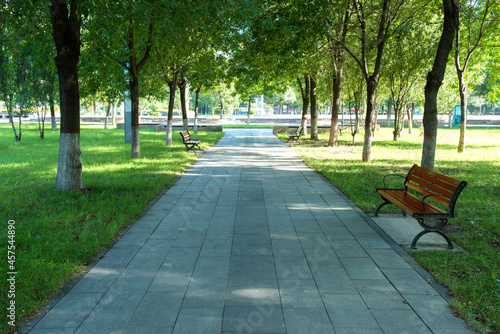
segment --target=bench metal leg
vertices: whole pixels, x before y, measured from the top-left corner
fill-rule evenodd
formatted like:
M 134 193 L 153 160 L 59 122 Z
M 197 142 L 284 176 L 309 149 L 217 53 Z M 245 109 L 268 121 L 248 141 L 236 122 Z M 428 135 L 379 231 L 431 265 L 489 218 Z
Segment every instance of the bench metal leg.
M 392 202 L 388 201 L 384 198 L 383 197 L 381 198 L 385 201 L 383 203 L 378 206 L 374 214 L 376 216 L 378 216 L 378 213 L 380 209 L 384 206 L 388 204 L 393 204 Z M 407 215 L 405 211 L 403 210 L 401 210 L 402 213 L 405 218 Z
M 194 148 L 195 145 L 185 145 L 186 147 L 186 152 L 189 151 L 193 151 L 196 155 L 196 152 Z
M 453 249 L 453 245 L 449 237 L 443 232 L 439 230 L 433 231 L 427 230 L 423 230 L 425 231 L 420 232 L 413 240 L 411 244 L 411 248 L 414 249 L 418 249 L 414 246 L 416 246 L 416 242 L 424 235 L 428 233 L 436 233 L 440 235 L 447 241 L 449 250 Z
M 378 206 L 374 214 L 376 216 L 378 216 L 378 213 L 380 209 L 384 206 L 388 204 L 392 204 L 392 203 L 383 198 L 384 202 Z

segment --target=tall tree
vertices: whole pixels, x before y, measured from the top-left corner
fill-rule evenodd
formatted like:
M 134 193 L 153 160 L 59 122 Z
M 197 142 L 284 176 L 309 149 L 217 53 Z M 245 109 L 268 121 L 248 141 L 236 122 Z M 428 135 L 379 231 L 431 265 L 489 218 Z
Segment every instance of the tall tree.
M 390 93 L 389 102 L 394 104 L 394 112 L 395 120 L 394 125 L 393 140 L 397 141 L 400 135 L 404 122 L 405 111 L 411 110 L 408 107 L 412 100 L 415 90 L 423 87 L 423 77 L 422 72 L 429 64 L 428 60 L 432 56 L 429 50 L 432 50 L 433 41 L 437 39 L 436 33 L 434 29 L 430 29 L 426 26 L 421 26 L 420 22 L 408 22 L 407 26 L 401 27 L 387 45 L 387 52 L 388 58 L 385 64 L 385 73 L 384 78 L 388 83 L 382 87 L 388 86 Z M 407 121 L 411 124 L 411 116 Z M 422 13 L 423 17 L 430 14 Z M 428 21 L 432 21 L 429 17 Z
M 485 38 L 492 37 L 496 38 L 498 31 L 491 28 L 498 27 L 498 16 L 493 13 L 494 7 L 498 5 L 498 2 L 494 0 L 474 0 L 472 1 L 463 1 L 460 8 L 461 18 L 455 33 L 455 66 L 458 78 L 461 110 L 460 131 L 460 137 L 457 150 L 459 153 L 464 152 L 465 148 L 466 127 L 467 115 L 467 90 L 466 73 L 472 57 L 475 52 L 480 46 L 486 34 L 491 34 Z
M 380 75 L 384 50 L 387 41 L 390 37 L 394 30 L 393 26 L 397 19 L 402 26 L 406 20 L 400 16 L 404 6 L 410 6 L 410 2 L 399 0 L 394 1 L 388 0 L 381 0 L 380 3 L 373 4 L 359 0 L 353 0 L 353 8 L 357 21 L 357 40 L 361 41 L 357 51 L 353 48 L 354 43 L 346 48 L 347 52 L 355 59 L 362 72 L 366 85 L 366 105 L 364 130 L 365 130 L 362 160 L 364 163 L 370 161 L 371 156 L 373 115 L 376 105 L 375 97 Z M 375 52 L 374 56 L 370 54 L 372 46 Z M 380 8 L 380 12 L 376 13 L 374 8 Z M 376 7 L 369 7 L 370 4 Z M 411 17 L 408 13 L 406 17 Z
M 148 0 L 113 2 L 95 0 L 92 4 L 96 13 L 89 22 L 89 36 L 87 43 L 92 46 L 94 52 L 100 52 L 121 65 L 128 80 L 131 105 L 131 158 L 140 158 L 139 116 L 140 74 L 150 57 L 153 44 L 155 22 L 157 25 L 164 16 L 160 15 L 163 2 L 155 2 Z
M 55 188 L 59 190 L 81 190 L 83 187 L 80 142 L 80 108 L 78 74 L 78 62 L 80 55 L 80 45 L 81 9 L 77 0 L 72 0 L 68 2 L 64 0 L 51 0 L 50 12 L 53 31 L 53 37 L 56 47 L 57 54 L 55 60 L 59 78 L 60 104 L 61 119 L 60 124 L 60 140 L 58 165 Z
M 443 27 L 432 69 L 428 74 L 425 89 L 424 117 L 423 118 L 424 136 L 422 152 L 421 166 L 430 170 L 434 170 L 437 133 L 438 118 L 437 99 L 438 92 L 443 80 L 446 69 L 447 62 L 450 51 L 453 45 L 453 41 L 456 29 L 458 29 L 459 21 L 459 0 L 443 0 L 443 10 L 444 14 Z
M 338 118 L 341 101 L 341 95 L 343 74 L 345 59 L 345 46 L 348 29 L 348 26 L 351 14 L 349 3 L 345 3 L 345 12 L 340 11 L 336 19 L 336 24 L 332 30 L 332 31 L 327 34 L 327 38 L 331 55 L 333 72 L 332 99 L 332 105 L 330 131 L 328 146 L 338 146 Z

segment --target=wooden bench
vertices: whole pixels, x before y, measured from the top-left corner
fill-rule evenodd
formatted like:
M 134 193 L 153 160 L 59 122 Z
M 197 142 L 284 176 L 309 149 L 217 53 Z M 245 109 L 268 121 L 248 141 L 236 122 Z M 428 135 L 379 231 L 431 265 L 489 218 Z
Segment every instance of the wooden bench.
M 201 141 L 202 140 L 192 139 L 188 131 L 182 131 L 180 132 L 179 132 L 183 140 L 183 143 L 186 147 L 186 151 L 192 150 L 195 154 L 196 152 L 194 148 L 195 147 L 196 147 L 200 150 L 199 144 Z
M 454 213 L 455 205 L 459 195 L 466 186 L 467 182 L 458 180 L 448 176 L 414 165 L 410 170 L 407 175 L 404 182 L 404 189 L 389 189 L 385 187 L 385 178 L 389 176 L 403 176 L 394 174 L 384 176 L 384 188 L 378 188 L 377 191 L 385 202 L 378 206 L 375 212 L 376 217 L 380 209 L 387 204 L 394 204 L 402 210 L 404 215 L 408 214 L 415 218 L 424 230 L 418 234 L 413 240 L 410 248 L 415 249 L 416 242 L 426 233 L 434 232 L 444 237 L 448 244 L 448 249 L 453 249 L 453 244 L 447 235 L 441 230 L 447 224 L 448 218 L 454 218 Z M 427 200 L 431 199 L 434 203 L 433 205 Z
M 296 132 L 292 134 L 288 134 L 289 138 L 287 141 L 288 142 L 293 141 L 291 142 L 296 142 L 300 144 L 300 143 L 299 139 L 302 134 L 303 130 L 303 127 L 301 126 L 299 126 Z

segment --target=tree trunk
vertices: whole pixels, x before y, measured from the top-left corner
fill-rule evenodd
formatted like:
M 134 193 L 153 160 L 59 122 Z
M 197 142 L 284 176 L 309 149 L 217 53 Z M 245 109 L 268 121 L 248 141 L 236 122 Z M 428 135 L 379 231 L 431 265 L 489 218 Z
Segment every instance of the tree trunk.
M 386 126 L 389 127 L 390 127 L 391 120 L 392 108 L 392 104 L 393 102 L 392 97 L 389 97 L 388 106 L 387 117 L 386 122 Z
M 443 0 L 444 21 L 443 28 L 432 70 L 428 74 L 425 89 L 424 115 L 423 119 L 424 135 L 422 153 L 421 166 L 434 171 L 437 133 L 438 120 L 437 99 L 438 92 L 442 82 L 446 68 L 448 56 L 453 44 L 454 35 L 459 23 L 459 0 Z
M 372 116 L 375 104 L 375 94 L 377 86 L 378 75 L 371 75 L 367 81 L 367 94 L 365 120 L 364 131 L 365 129 L 362 159 L 363 162 L 369 162 L 371 154 L 372 135 L 371 128 Z
M 13 129 L 14 134 L 16 143 L 17 142 L 20 142 L 20 137 L 18 136 L 16 127 L 14 123 L 14 117 L 12 112 L 12 108 L 10 108 L 9 117 L 9 122 L 10 122 Z M 21 118 L 20 116 L 19 118 Z
M 372 132 L 372 136 L 375 136 L 377 126 L 378 118 L 379 109 L 378 111 L 378 105 L 377 103 L 377 107 L 374 111 L 372 121 L 372 127 L 371 125 Z
M 181 108 L 183 124 L 183 129 L 184 131 L 188 131 L 188 121 L 186 103 L 186 79 L 182 76 L 180 81 L 178 85 L 179 87 L 181 104 Z
M 314 74 L 310 78 L 310 89 L 311 117 L 311 131 L 310 138 L 314 140 L 318 140 L 317 117 L 317 96 L 316 92 L 317 86 L 317 79 Z
M 401 119 L 402 111 L 401 100 L 397 98 L 394 102 L 394 124 L 393 137 L 393 141 L 397 141 L 401 130 Z
M 338 146 L 338 118 L 341 101 L 341 84 L 343 71 L 341 67 L 334 72 L 333 86 L 332 109 L 331 120 L 330 135 L 328 145 L 334 147 Z
M 59 157 L 55 188 L 59 190 L 79 190 L 83 189 L 80 143 L 80 114 L 79 91 L 77 67 L 80 53 L 80 19 L 77 6 L 78 0 L 72 0 L 69 11 L 65 0 L 51 0 L 50 12 L 52 21 L 53 33 L 57 53 L 55 61 L 58 72 L 60 96 L 60 113 L 61 111 Z
M 138 73 L 131 70 L 130 73 L 131 78 L 129 83 L 130 89 L 131 107 L 131 133 L 132 137 L 131 148 L 131 158 L 140 158 L 140 148 L 139 125 L 139 88 Z
M 148 30 L 149 37 L 148 35 L 147 47 L 143 57 L 140 61 L 138 61 L 135 46 L 134 32 L 132 29 L 132 19 L 129 24 L 128 40 L 129 60 L 129 76 L 131 104 L 131 137 L 132 142 L 131 145 L 131 158 L 140 158 L 139 118 L 139 73 L 149 58 L 152 42 L 151 42 L 153 26 L 153 22 L 151 19 Z
M 220 89 L 219 91 L 219 95 L 220 111 L 220 119 L 223 119 L 224 111 L 224 107 L 222 98 Z
M 413 118 L 415 107 L 414 108 L 414 103 L 412 103 L 411 108 L 412 109 L 408 108 L 408 133 L 411 134 L 412 134 L 413 130 Z
M 44 132 L 45 116 L 46 112 L 45 109 L 45 105 L 41 116 L 37 107 L 37 113 L 39 129 L 39 132 L 41 140 L 45 139 L 44 138 Z
M 168 116 L 166 134 L 166 144 L 167 146 L 172 145 L 172 129 L 173 113 L 175 98 L 175 94 L 177 83 L 177 72 L 173 69 L 172 69 L 174 73 L 173 72 L 173 77 L 172 81 L 168 82 L 170 90 L 169 99 Z
M 195 113 L 194 124 L 194 133 L 197 133 L 197 122 L 198 116 L 199 100 L 199 96 L 201 91 L 202 85 L 200 84 L 196 91 L 195 100 L 194 115 Z
M 467 109 L 467 97 L 466 86 L 464 78 L 464 71 L 458 71 L 459 85 L 460 102 L 461 108 L 460 133 L 458 146 L 457 151 L 459 153 L 463 153 L 465 150 L 466 127 Z
M 50 111 L 51 119 L 51 129 L 52 131 L 56 131 L 57 129 L 57 125 L 55 113 L 54 99 L 52 98 L 50 99 L 49 100 Z
M 92 96 L 93 104 L 93 115 L 94 117 L 97 116 L 97 110 L 95 96 Z
M 105 117 L 105 121 L 104 128 L 107 129 L 108 129 L 108 118 L 110 114 L 111 106 L 111 101 L 109 101 L 108 104 Z
M 304 76 L 305 86 L 303 87 L 299 76 L 297 79 L 301 93 L 303 102 L 302 115 L 301 122 L 301 126 L 303 130 L 303 135 L 307 137 L 307 114 L 309 106 L 309 101 L 310 97 L 309 86 L 310 82 L 308 74 L 304 74 Z
M 252 98 L 250 96 L 248 102 L 247 118 L 247 125 L 250 125 L 250 121 L 251 109 L 251 102 Z
M 115 126 L 116 124 L 116 104 L 114 101 L 112 104 L 112 126 Z

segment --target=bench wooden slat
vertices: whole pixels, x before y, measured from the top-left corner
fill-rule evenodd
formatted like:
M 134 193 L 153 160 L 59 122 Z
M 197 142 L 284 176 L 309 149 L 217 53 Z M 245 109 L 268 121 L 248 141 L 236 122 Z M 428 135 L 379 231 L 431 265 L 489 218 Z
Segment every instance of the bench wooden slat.
M 446 213 L 445 211 L 440 209 L 429 203 L 425 202 L 425 211 L 423 207 L 421 199 L 403 190 L 395 189 L 378 189 L 377 192 L 379 192 L 382 196 L 386 198 L 404 211 L 411 215 L 423 212 L 436 214 L 441 213 Z
M 456 185 L 448 182 L 442 178 L 435 176 L 423 173 L 416 171 L 412 171 L 411 175 L 427 182 L 435 185 L 442 189 L 449 191 L 450 195 L 449 198 L 458 186 Z M 438 187 L 435 191 L 439 191 Z M 420 181 L 416 181 L 417 184 Z
M 450 202 L 449 199 L 452 195 L 452 193 L 440 191 L 435 187 L 431 184 L 427 183 L 421 181 L 420 183 L 424 183 L 424 186 L 418 185 L 420 184 L 415 184 L 410 182 L 406 182 L 405 185 L 414 190 L 424 195 L 425 196 L 438 194 L 443 196 L 433 196 L 432 199 L 436 200 L 442 203 L 447 206 L 448 206 Z M 408 179 L 413 181 L 410 176 L 409 175 Z
M 447 182 L 456 186 L 459 186 L 463 181 L 453 178 L 443 174 L 432 171 L 416 165 L 414 165 L 414 169 L 423 173 L 425 173 L 431 176 L 435 176 L 433 177 L 439 178 L 446 181 Z

